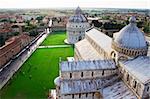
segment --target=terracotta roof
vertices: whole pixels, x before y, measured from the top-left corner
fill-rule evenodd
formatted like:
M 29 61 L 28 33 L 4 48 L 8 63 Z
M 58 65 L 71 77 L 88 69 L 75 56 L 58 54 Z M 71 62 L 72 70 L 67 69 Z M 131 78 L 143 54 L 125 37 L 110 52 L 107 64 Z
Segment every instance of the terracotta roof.
M 12 32 L 12 29 L 8 28 L 4 29 L 0 29 L 0 33 L 5 33 Z

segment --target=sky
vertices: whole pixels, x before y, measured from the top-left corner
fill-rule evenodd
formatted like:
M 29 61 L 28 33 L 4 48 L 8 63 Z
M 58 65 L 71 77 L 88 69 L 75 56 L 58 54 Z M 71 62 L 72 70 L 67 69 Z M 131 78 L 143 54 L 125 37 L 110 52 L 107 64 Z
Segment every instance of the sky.
M 133 8 L 144 9 L 142 8 L 146 9 L 150 9 L 150 0 L 0 0 L 0 8 L 52 8 L 69 7 L 75 7 L 80 6 L 82 9 L 82 7 L 99 8 Z

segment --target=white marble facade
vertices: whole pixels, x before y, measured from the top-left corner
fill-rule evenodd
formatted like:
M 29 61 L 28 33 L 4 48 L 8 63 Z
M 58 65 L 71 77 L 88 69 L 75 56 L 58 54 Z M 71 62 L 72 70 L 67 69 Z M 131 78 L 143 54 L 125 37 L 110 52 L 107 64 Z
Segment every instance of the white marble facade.
M 79 41 L 83 39 L 84 39 L 85 35 L 85 31 L 89 28 L 90 28 L 90 26 L 87 19 L 83 14 L 80 8 L 79 7 L 75 10 L 75 14 L 69 18 L 69 19 L 66 26 L 67 30 L 66 28 L 67 32 L 67 36 L 66 43 L 73 44 L 74 44 Z
M 71 61 L 60 62 L 60 71 L 59 80 L 57 77 L 55 81 L 57 94 L 56 95 L 58 99 L 150 99 L 150 57 L 146 55 L 148 48 L 147 42 L 142 32 L 140 32 L 135 23 L 136 21 L 135 17 L 131 17 L 129 25 L 125 27 L 118 33 L 116 37 L 112 38 L 108 37 L 103 33 L 94 28 L 90 29 L 91 30 L 86 31 L 84 39 L 80 41 L 75 44 L 75 54 L 74 56 L 75 60 L 70 62 Z

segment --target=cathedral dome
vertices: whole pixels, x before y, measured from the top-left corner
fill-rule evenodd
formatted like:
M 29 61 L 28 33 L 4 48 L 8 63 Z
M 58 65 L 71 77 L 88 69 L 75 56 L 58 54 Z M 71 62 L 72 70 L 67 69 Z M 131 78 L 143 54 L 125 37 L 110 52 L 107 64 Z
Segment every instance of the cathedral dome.
M 136 53 L 140 54 L 141 55 L 145 54 L 144 55 L 147 53 L 147 45 L 144 35 L 138 28 L 136 25 L 136 19 L 133 15 L 129 20 L 130 23 L 122 29 L 119 31 L 118 36 L 114 38 L 113 45 L 112 45 L 115 49 L 120 51 L 124 53 L 125 54 L 129 53 L 129 52 L 133 54 L 134 54 L 134 56 L 138 55 Z
M 81 11 L 80 7 L 77 7 L 76 11 L 75 9 L 75 14 L 69 18 L 69 22 L 73 22 L 78 23 L 83 22 L 87 22 L 87 18 L 83 15 L 82 10 Z
M 60 77 L 56 77 L 58 78 L 55 78 L 54 82 L 56 86 L 60 86 Z
M 136 25 L 136 21 L 135 17 L 132 16 L 129 21 L 130 21 L 130 24 L 129 24 L 122 29 L 120 30 L 119 34 L 115 39 L 114 41 L 118 44 L 123 47 L 123 46 L 129 48 L 139 49 L 144 48 L 147 46 L 146 41 L 144 35 L 138 28 Z

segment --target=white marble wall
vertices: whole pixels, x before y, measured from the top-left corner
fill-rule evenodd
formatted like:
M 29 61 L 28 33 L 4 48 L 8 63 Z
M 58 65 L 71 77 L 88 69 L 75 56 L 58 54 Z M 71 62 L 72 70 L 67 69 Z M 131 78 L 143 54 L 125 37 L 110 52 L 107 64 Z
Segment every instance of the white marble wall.
M 123 77 L 122 78 L 123 80 L 128 86 L 133 92 L 134 90 L 134 94 L 135 92 L 139 98 L 139 99 L 143 99 L 149 95 L 150 95 L 150 89 L 147 87 L 150 87 L 150 84 L 146 84 L 146 85 L 141 82 L 129 72 L 121 65 L 119 65 L 119 71 L 122 75 Z
M 113 69 L 111 70 L 96 70 L 90 71 L 92 70 L 88 71 L 81 71 L 67 72 L 61 72 L 61 78 L 64 79 L 79 79 L 80 77 L 80 79 L 95 78 L 100 78 L 110 76 L 117 73 L 117 70 Z
M 76 43 L 77 42 L 82 39 L 84 39 L 86 28 L 87 30 L 90 26 L 88 22 L 80 23 L 69 23 L 71 22 L 67 23 L 67 41 L 72 44 Z
M 61 99 L 102 99 L 99 94 L 98 96 L 96 92 L 93 93 L 87 93 L 75 94 L 67 95 L 63 95 L 62 94 Z

